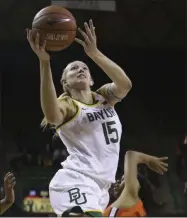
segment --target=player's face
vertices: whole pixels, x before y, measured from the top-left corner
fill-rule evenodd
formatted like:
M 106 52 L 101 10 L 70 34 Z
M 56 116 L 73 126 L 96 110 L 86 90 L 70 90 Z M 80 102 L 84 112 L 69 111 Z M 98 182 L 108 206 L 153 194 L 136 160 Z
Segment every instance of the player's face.
M 72 89 L 84 90 L 89 88 L 90 87 L 92 82 L 90 72 L 88 66 L 84 63 L 80 61 L 76 61 L 71 63 L 66 67 L 66 82 L 69 88 Z

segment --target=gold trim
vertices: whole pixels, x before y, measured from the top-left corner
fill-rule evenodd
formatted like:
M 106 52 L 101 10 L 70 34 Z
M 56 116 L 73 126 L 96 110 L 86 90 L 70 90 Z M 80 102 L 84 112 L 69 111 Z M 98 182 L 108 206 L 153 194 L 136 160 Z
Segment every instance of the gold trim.
M 86 210 L 83 212 L 98 212 L 103 213 L 103 211 L 99 210 Z
M 57 131 L 61 129 L 59 128 L 66 126 L 64 125 L 68 124 L 77 118 L 81 111 L 80 107 L 78 107 L 80 106 L 76 104 L 78 108 L 78 110 L 74 117 L 73 117 L 68 121 L 59 126 L 56 130 Z
M 89 105 L 91 104 L 86 104 L 81 102 L 74 99 L 72 100 L 74 101 L 78 104 L 81 104 L 88 107 L 94 107 L 99 105 L 100 103 L 100 101 L 96 102 L 98 103 L 93 104 Z
M 88 107 L 93 107 L 97 106 L 101 103 L 98 99 L 97 103 L 93 104 L 87 104 L 72 98 L 72 100 L 76 102 L 77 103 L 81 104 Z M 92 95 L 95 100 L 97 99 L 95 99 L 96 95 L 99 95 L 97 93 L 93 92 L 92 91 Z

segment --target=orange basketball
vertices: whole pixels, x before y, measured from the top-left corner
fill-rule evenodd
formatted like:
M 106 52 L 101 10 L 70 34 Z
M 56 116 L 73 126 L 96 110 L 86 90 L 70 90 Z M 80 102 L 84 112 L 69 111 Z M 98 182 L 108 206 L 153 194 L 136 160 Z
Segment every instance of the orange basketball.
M 71 12 L 70 12 L 66 9 L 62 7 L 56 6 L 48 6 L 37 13 L 34 18 L 32 24 L 32 32 L 34 39 L 37 33 L 41 34 L 40 35 L 40 45 L 46 39 L 47 41 L 46 50 L 51 51 L 59 51 L 64 49 L 71 45 L 75 38 L 76 34 L 77 24 L 76 26 L 76 21 Z

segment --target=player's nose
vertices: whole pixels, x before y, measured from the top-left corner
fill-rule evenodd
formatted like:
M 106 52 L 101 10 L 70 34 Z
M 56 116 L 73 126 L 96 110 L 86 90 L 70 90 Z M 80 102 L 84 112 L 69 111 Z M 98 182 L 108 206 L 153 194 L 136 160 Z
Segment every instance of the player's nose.
M 83 68 L 79 68 L 78 73 L 81 74 L 79 73 L 84 73 L 84 72 Z

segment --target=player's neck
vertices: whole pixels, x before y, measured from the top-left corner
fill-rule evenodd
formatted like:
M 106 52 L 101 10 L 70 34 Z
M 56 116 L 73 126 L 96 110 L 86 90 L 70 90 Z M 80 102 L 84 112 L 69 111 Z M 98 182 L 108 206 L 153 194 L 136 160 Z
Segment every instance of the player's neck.
M 93 96 L 91 90 L 82 90 L 78 91 L 72 90 L 71 94 L 72 98 L 83 103 L 88 104 L 93 104 L 94 102 Z

